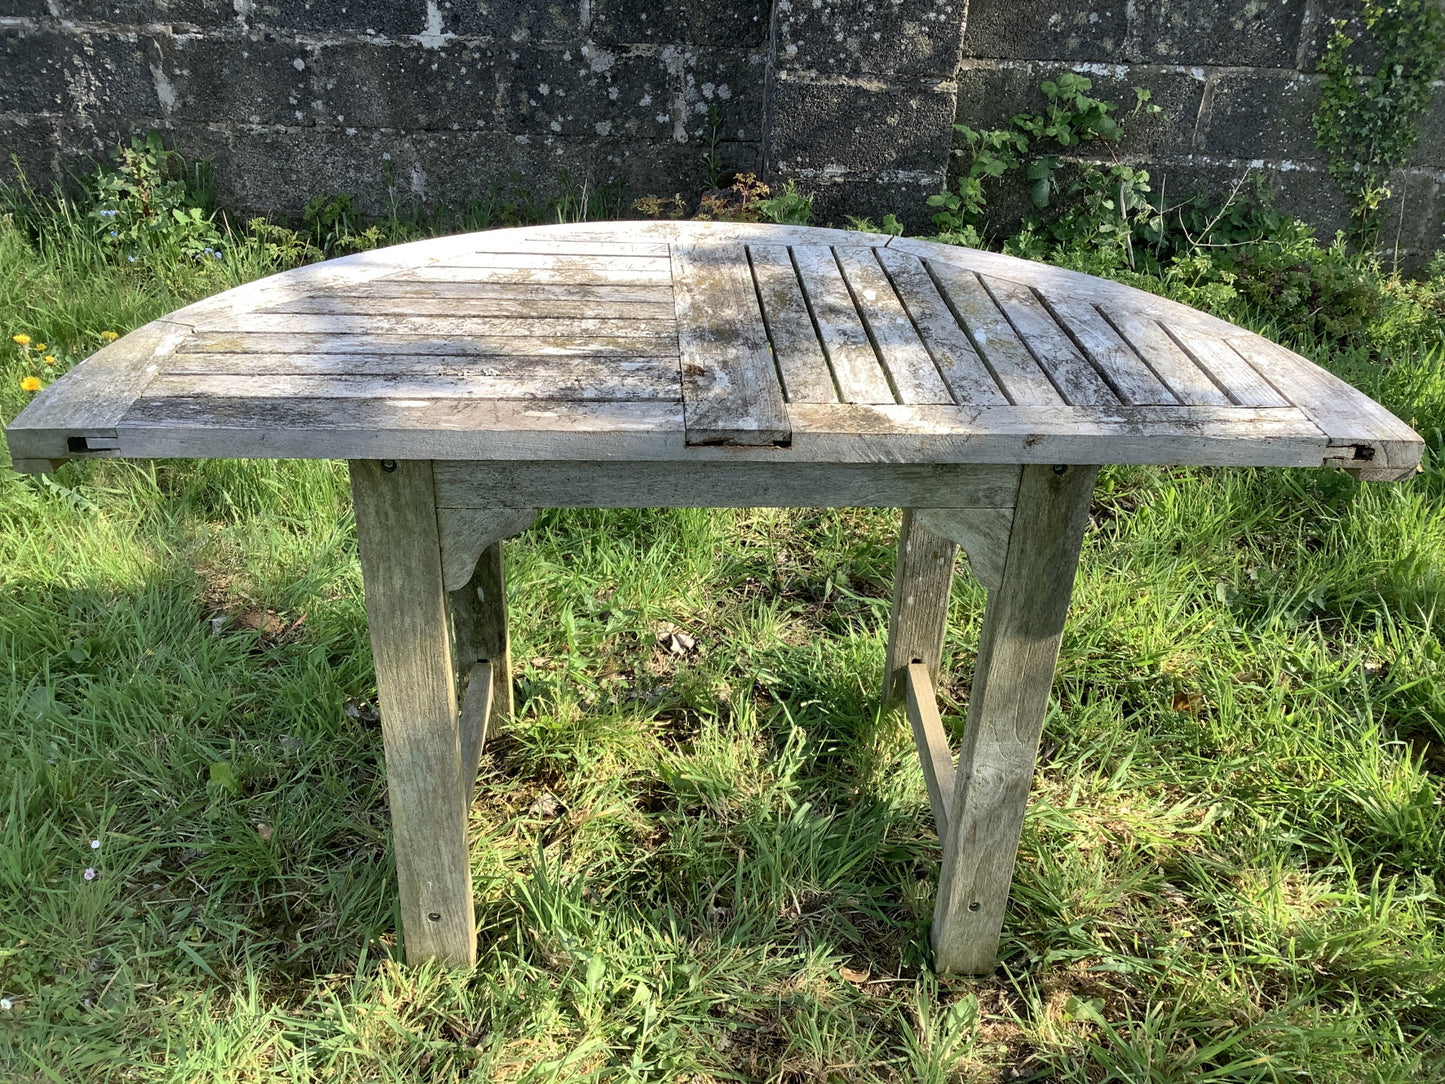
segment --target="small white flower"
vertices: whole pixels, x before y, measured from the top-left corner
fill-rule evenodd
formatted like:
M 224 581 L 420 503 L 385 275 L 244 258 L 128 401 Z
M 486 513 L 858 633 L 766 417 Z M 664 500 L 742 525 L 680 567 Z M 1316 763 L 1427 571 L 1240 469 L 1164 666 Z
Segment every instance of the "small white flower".
M 91 849 L 99 849 L 100 845 L 100 841 L 97 839 L 92 839 L 90 842 Z
M 0 1011 L 9 1012 L 13 1010 L 13 1003 L 11 999 L 7 998 L 0 998 Z
M 92 867 L 85 869 L 84 876 L 85 880 L 90 881 L 95 879 L 97 875 L 96 870 Z

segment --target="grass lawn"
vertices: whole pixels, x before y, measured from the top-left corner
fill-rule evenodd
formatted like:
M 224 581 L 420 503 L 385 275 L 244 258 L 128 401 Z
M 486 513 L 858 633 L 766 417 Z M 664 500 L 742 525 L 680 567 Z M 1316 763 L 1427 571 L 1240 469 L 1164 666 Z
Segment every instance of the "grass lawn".
M 0 1078 L 6 1081 L 1140 1081 L 1425 1081 L 1445 1076 L 1445 652 L 1444 354 L 1437 320 L 1396 323 L 1387 348 L 1296 342 L 1420 427 L 1432 446 L 1425 472 L 1403 485 L 1365 485 L 1326 471 L 1106 469 L 1097 489 L 996 972 L 981 980 L 932 975 L 926 945 L 940 851 L 905 719 L 877 708 L 898 513 L 885 510 L 551 511 L 507 550 L 519 719 L 487 749 L 470 818 L 482 961 L 472 974 L 401 965 L 379 729 L 344 464 L 325 462 L 88 462 L 37 479 L 0 471 Z M 23 375 L 64 369 L 115 332 L 275 267 L 274 254 L 236 247 L 212 264 L 121 260 L 56 228 L 0 218 L 0 420 L 24 406 Z M 959 738 L 985 593 L 960 574 L 946 643 L 945 724 Z M 696 642 L 680 654 L 660 641 L 673 628 Z

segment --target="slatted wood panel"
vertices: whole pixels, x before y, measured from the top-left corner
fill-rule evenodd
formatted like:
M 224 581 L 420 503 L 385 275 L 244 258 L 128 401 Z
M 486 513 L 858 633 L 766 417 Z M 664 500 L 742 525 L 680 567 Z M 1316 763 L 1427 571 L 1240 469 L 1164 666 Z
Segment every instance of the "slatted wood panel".
M 1400 477 L 1419 461 L 1419 438 L 1368 399 L 1288 350 L 1188 308 L 1111 282 L 995 254 L 871 234 L 725 223 L 597 223 L 493 232 L 410 244 L 286 273 L 199 302 L 115 344 L 43 394 L 10 428 L 12 455 L 28 470 L 67 456 L 203 454 L 577 459 L 623 455 L 640 460 L 717 456 L 772 462 L 1175 462 L 1345 465 L 1368 477 Z

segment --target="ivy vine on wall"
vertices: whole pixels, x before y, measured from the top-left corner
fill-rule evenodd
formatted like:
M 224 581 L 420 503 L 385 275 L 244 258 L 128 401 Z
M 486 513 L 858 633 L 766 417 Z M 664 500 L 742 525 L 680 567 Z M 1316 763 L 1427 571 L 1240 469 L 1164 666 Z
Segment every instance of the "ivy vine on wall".
M 1391 195 L 1389 174 L 1405 165 L 1419 137 L 1418 122 L 1429 104 L 1432 80 L 1445 62 L 1445 4 L 1438 0 L 1361 0 L 1360 20 L 1379 52 L 1378 68 L 1372 75 L 1347 58 L 1355 40 L 1345 32 L 1346 20 L 1333 20 L 1333 30 L 1318 67 L 1324 77 L 1320 104 L 1314 118 L 1318 144 L 1328 157 L 1330 174 L 1352 200 L 1351 213 L 1358 241 L 1372 245 L 1381 226 L 1380 204 Z

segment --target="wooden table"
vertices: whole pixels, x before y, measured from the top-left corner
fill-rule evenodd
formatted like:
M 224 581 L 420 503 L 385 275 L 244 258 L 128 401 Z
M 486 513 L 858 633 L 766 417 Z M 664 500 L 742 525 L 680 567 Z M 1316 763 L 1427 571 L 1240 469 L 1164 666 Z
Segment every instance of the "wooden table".
M 108 457 L 348 458 L 382 719 L 407 958 L 470 965 L 477 955 L 465 818 L 487 729 L 512 713 L 500 540 L 526 527 L 541 506 L 895 506 L 904 508 L 884 678 L 884 698 L 905 699 L 944 852 L 932 935 L 939 970 L 978 972 L 992 969 L 1034 761 L 1098 464 L 1113 463 L 1341 467 L 1367 480 L 1401 479 L 1416 470 L 1423 444 L 1414 432 L 1370 399 L 1299 356 L 1251 332 L 1132 288 L 1006 256 L 875 234 L 806 228 L 677 222 L 588 224 L 495 231 L 397 246 L 284 273 L 188 306 L 107 346 L 38 396 L 7 431 L 17 470 L 44 471 L 61 459 Z M 962 747 L 955 767 L 934 703 L 955 545 L 989 593 Z

